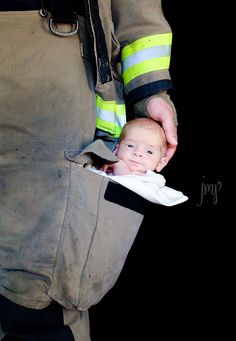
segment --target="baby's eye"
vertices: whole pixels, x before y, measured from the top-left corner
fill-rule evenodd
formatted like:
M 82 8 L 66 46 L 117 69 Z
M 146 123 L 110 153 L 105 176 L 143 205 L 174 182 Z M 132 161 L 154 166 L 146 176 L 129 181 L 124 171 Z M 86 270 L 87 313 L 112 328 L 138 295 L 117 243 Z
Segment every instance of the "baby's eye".
M 126 145 L 129 147 L 127 148 L 131 148 L 135 147 L 131 144 Z
M 153 154 L 153 151 L 149 150 L 147 150 L 148 155 L 149 154 Z

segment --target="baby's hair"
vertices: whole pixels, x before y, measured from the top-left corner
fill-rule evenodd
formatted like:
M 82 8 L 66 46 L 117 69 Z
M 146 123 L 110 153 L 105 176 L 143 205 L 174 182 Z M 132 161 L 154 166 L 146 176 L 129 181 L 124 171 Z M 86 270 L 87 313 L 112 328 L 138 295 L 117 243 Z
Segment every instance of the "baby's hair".
M 158 135 L 159 133 L 162 137 L 162 146 L 163 150 L 166 150 L 167 148 L 167 144 L 166 137 L 164 131 L 158 122 L 155 121 L 149 118 L 138 118 L 129 121 L 125 124 L 122 130 L 120 137 L 120 141 L 122 141 L 126 136 L 129 127 L 137 127 L 145 129 L 156 130 Z

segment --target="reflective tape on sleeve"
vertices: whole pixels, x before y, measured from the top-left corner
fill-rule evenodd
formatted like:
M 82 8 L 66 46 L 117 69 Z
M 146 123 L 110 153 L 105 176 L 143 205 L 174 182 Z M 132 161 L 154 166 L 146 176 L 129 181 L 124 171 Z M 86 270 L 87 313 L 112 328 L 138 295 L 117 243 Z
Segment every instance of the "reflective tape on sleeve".
M 123 48 L 122 53 L 122 67 L 124 84 L 126 85 L 135 78 L 147 72 L 164 70 L 169 68 L 170 62 L 171 45 L 172 37 L 172 33 L 166 33 L 142 38 L 137 40 Z
M 118 104 L 114 101 L 105 101 L 98 95 L 96 95 L 97 111 L 96 123 L 96 127 L 101 130 L 108 132 L 111 136 L 115 137 L 119 137 L 122 128 L 126 122 L 126 116 L 125 105 L 123 104 Z

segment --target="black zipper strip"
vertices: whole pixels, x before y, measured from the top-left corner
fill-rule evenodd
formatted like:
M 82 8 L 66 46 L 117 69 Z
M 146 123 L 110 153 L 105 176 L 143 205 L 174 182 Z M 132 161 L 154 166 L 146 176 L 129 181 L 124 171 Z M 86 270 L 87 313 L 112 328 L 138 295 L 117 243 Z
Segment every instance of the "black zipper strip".
M 95 42 L 97 57 L 98 62 L 97 63 L 99 78 L 102 84 L 110 82 L 112 79 L 108 53 L 105 39 L 105 35 L 103 29 L 100 18 L 99 13 L 98 0 L 85 0 L 86 18 L 88 14 L 91 18 L 92 23 L 89 22 L 90 28 L 87 29 L 91 31 L 90 33 L 93 37 L 93 44 L 95 40 Z M 91 24 L 93 25 L 91 29 Z
M 94 84 L 96 84 L 97 78 L 97 68 L 95 55 L 94 46 L 94 36 L 90 19 L 90 14 L 89 5 L 87 0 L 82 0 L 83 2 L 84 15 L 85 17 L 86 27 L 88 35 L 89 40 L 88 44 L 89 48 L 91 61 L 92 65 L 92 70 L 93 74 Z

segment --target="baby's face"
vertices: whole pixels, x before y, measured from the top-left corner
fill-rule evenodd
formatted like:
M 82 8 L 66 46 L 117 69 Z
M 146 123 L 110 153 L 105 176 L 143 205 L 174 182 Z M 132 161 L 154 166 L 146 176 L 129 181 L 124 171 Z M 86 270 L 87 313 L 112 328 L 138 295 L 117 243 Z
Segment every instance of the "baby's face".
M 125 162 L 128 166 L 131 172 L 132 173 L 137 174 L 144 173 L 148 170 L 155 170 L 162 156 L 162 148 L 161 150 L 162 142 L 162 137 L 157 132 L 150 129 L 146 129 L 139 127 L 130 127 L 127 133 L 125 138 L 120 142 L 117 153 L 117 157 Z

